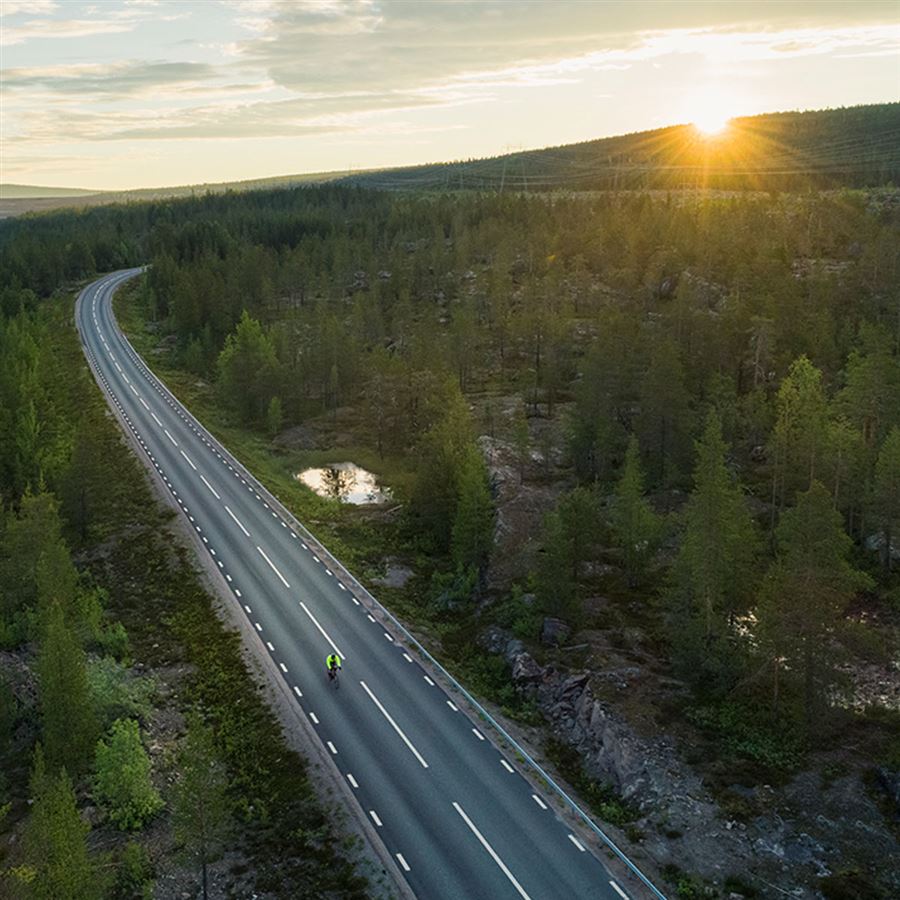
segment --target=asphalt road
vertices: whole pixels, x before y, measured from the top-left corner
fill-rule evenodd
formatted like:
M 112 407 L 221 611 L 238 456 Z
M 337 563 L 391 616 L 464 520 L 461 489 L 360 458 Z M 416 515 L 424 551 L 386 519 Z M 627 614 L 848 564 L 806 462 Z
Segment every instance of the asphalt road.
M 188 413 L 142 363 L 118 329 L 110 307 L 114 288 L 140 271 L 135 269 L 109 275 L 88 286 L 79 298 L 75 316 L 86 353 L 100 382 L 227 582 L 236 600 L 270 653 L 289 689 L 415 894 L 423 900 L 529 900 L 600 898 L 619 900 L 628 895 L 590 848 L 556 813 L 549 796 L 540 794 L 520 773 L 520 763 L 498 750 L 483 726 L 468 717 L 391 628 L 387 629 L 337 563 L 281 512 L 275 500 Z M 324 658 L 335 649 L 344 661 L 339 688 L 328 682 Z

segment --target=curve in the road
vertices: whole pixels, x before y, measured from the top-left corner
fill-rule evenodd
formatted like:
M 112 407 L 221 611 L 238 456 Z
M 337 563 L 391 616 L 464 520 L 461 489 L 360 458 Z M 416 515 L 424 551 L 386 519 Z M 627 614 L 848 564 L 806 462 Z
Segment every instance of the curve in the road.
M 124 427 L 129 430 L 224 580 L 294 698 L 413 892 L 421 898 L 473 899 L 627 898 L 621 885 L 548 802 L 556 792 L 631 870 L 638 887 L 663 897 L 613 843 L 539 768 L 540 777 L 553 787 L 545 797 L 535 790 L 519 769 L 450 696 L 409 651 L 439 668 L 426 652 L 222 445 L 186 410 L 144 364 L 116 325 L 110 301 L 117 286 L 143 270 L 135 268 L 107 276 L 84 289 L 77 301 L 76 321 L 90 366 Z M 325 657 L 334 650 L 345 662 L 337 686 L 326 678 Z M 512 741 L 516 754 L 537 765 Z

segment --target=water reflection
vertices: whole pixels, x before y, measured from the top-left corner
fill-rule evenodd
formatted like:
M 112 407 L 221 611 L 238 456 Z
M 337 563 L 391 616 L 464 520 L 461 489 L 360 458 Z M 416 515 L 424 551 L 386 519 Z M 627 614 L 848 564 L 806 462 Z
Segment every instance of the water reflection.
M 374 474 L 350 462 L 331 464 L 317 468 L 310 468 L 298 473 L 296 477 L 318 494 L 322 496 L 357 505 L 384 503 L 391 499 L 390 489 L 378 485 Z

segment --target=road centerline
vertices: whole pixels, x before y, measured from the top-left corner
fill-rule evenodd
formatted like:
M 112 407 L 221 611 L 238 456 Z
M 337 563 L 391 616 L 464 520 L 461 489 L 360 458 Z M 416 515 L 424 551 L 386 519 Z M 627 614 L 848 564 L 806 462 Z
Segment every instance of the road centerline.
M 424 768 L 429 768 L 428 764 L 406 735 L 387 711 L 379 700 L 369 688 L 364 681 L 359 681 L 363 688 L 395 731 Z
M 500 868 L 524 900 L 532 900 L 515 877 L 499 856 L 494 850 L 459 804 L 454 801 L 453 806 L 463 820 L 495 862 Z
M 274 572 L 282 582 L 286 588 L 290 588 L 290 585 L 265 552 L 261 547 L 257 546 L 256 548 Z

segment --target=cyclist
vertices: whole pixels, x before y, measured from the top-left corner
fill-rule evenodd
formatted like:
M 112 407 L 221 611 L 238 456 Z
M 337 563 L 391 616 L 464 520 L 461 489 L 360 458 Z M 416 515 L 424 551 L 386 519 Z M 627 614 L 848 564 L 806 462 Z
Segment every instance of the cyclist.
M 333 680 L 336 677 L 337 673 L 341 668 L 341 662 L 340 657 L 333 653 L 326 658 L 326 665 L 328 670 L 329 678 Z

